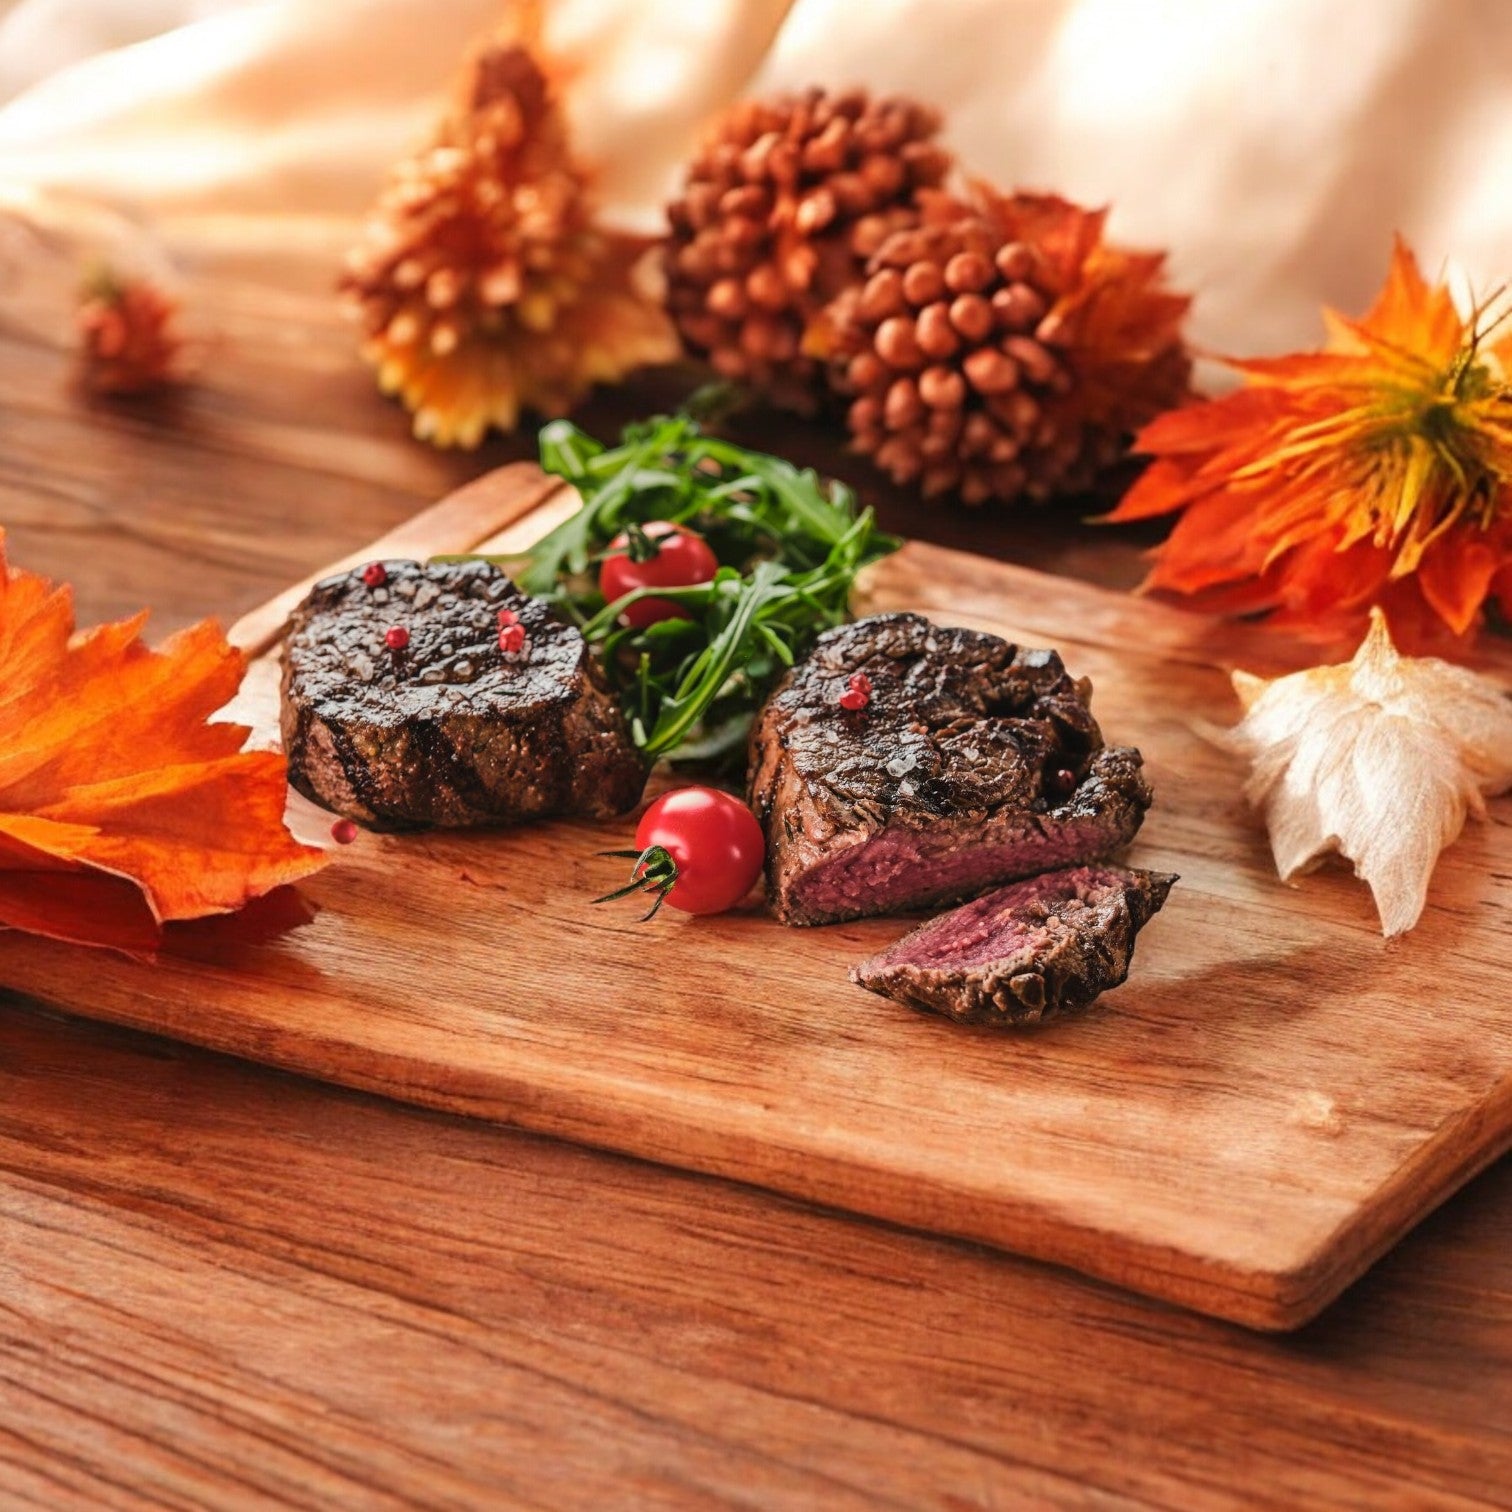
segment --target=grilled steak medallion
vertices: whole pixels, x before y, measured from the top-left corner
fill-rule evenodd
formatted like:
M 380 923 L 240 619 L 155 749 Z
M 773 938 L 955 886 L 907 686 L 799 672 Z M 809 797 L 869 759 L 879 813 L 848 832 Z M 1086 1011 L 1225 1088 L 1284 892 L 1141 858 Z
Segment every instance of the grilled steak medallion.
M 1137 750 L 1106 747 L 1088 705 L 1090 685 L 1071 680 L 1054 651 L 1019 650 L 996 636 L 939 626 L 915 614 L 884 614 L 844 625 L 821 636 L 810 656 L 787 674 L 762 711 L 753 732 L 750 796 L 767 833 L 769 898 L 778 917 L 791 924 L 815 924 L 957 901 L 1000 883 L 1108 855 L 1133 838 L 1152 799 Z M 839 702 L 857 672 L 871 679 L 866 707 L 849 710 Z
M 291 784 L 315 801 L 355 820 L 384 827 L 477 825 L 565 814 L 607 816 L 631 809 L 641 795 L 648 770 L 582 636 L 486 562 L 435 565 L 392 561 L 321 581 L 294 614 L 284 654 L 282 728 Z M 499 611 L 510 611 L 524 631 L 524 646 L 514 655 L 501 649 Z
M 1089 1005 L 1102 991 L 1121 984 L 1128 975 L 1137 933 L 1162 906 L 1176 877 L 1097 864 L 1051 873 L 1011 884 L 928 922 L 851 972 L 853 982 L 903 1003 L 961 1020 L 1006 1025 L 1029 1024 Z

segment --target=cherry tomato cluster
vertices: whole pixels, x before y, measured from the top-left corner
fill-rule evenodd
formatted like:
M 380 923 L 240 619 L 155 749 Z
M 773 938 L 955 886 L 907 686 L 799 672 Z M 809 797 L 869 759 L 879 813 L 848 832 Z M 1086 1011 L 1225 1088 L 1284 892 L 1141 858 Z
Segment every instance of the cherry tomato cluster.
M 757 820 L 746 805 L 728 793 L 706 786 L 691 786 L 670 791 L 651 804 L 637 825 L 634 850 L 606 853 L 635 860 L 629 884 L 595 901 L 605 902 L 639 892 L 656 898 L 647 919 L 654 915 L 662 903 L 694 915 L 721 913 L 740 903 L 759 878 L 765 857 L 765 840 Z
M 656 520 L 620 533 L 611 542 L 600 566 L 599 588 L 608 604 L 638 590 L 695 586 L 712 581 L 720 564 L 705 540 L 696 532 L 672 521 Z M 648 597 L 628 604 L 619 617 L 632 628 L 640 629 L 669 618 L 692 618 L 684 609 L 671 599 Z

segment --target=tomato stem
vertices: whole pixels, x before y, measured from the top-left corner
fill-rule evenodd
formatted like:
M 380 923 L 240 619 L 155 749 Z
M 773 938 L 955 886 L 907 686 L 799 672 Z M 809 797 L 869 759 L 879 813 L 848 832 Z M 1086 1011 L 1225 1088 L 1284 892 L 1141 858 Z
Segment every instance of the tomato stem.
M 660 555 L 662 548 L 661 543 L 649 535 L 640 524 L 632 522 L 626 526 L 627 547 L 626 554 L 631 563 L 643 563 L 654 560 Z
M 655 894 L 655 901 L 640 922 L 647 922 L 655 916 L 678 879 L 679 871 L 675 857 L 664 846 L 652 845 L 643 850 L 620 850 L 600 852 L 601 856 L 634 860 L 630 883 L 591 901 L 596 904 L 614 901 L 638 892 Z

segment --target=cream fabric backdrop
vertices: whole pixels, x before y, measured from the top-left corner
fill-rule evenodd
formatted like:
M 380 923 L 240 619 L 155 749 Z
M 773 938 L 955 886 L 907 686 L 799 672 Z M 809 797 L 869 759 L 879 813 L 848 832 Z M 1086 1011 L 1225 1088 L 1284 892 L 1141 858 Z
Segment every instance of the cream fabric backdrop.
M 792 0 L 545 0 L 547 40 L 579 69 L 572 100 L 581 142 L 599 166 L 605 199 L 615 219 L 650 227 L 700 121 L 746 88 L 856 81 L 931 98 L 949 111 L 949 135 L 970 168 L 1005 183 L 1056 189 L 1087 202 L 1112 202 L 1117 235 L 1172 250 L 1174 275 L 1198 294 L 1193 331 L 1211 349 L 1269 351 L 1315 339 L 1319 300 L 1358 310 L 1381 279 L 1393 230 L 1405 232 L 1431 268 L 1451 261 L 1482 291 L 1512 278 L 1512 0 Z M 0 196 L 63 191 L 145 214 L 175 244 L 228 233 L 243 242 L 305 236 L 318 253 L 347 237 L 392 159 L 423 134 L 467 40 L 508 12 L 503 0 L 0 0 Z

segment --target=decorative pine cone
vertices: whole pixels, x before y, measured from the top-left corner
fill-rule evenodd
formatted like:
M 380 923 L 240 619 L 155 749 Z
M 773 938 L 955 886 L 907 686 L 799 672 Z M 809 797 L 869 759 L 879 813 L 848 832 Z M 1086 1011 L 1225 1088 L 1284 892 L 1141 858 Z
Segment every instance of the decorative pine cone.
M 641 364 L 673 359 L 677 340 L 663 311 L 634 285 L 635 265 L 645 245 L 600 229 L 595 223 L 587 176 L 571 153 L 565 121 L 546 75 L 522 45 L 498 43 L 483 48 L 471 66 L 457 104 L 442 124 L 433 145 L 396 168 L 359 245 L 349 256 L 341 290 L 366 333 L 362 353 L 378 369 L 379 385 L 413 411 L 415 435 L 439 445 L 477 446 L 489 425 L 512 430 L 525 406 L 549 416 L 565 413 L 595 382 L 614 381 Z
M 103 394 L 141 394 L 172 383 L 182 346 L 176 327 L 178 302 L 146 279 L 125 279 L 103 268 L 88 278 L 75 318 L 81 341 L 83 379 L 88 388 Z
M 861 89 L 834 94 L 814 88 L 800 95 L 738 103 L 715 124 L 690 165 L 682 195 L 667 208 L 671 229 L 667 252 L 668 304 L 686 345 L 727 378 L 749 383 L 797 409 L 812 409 L 823 384 L 820 368 L 802 349 L 810 324 L 830 300 L 859 279 L 867 259 L 890 233 L 914 221 L 917 192 L 940 183 L 953 163 L 950 154 L 933 140 L 941 122 L 937 111 L 907 99 L 872 100 Z
M 1083 492 L 1125 452 L 1134 431 L 1187 394 L 1191 363 L 1179 330 L 1190 300 L 1163 287 L 1163 255 L 1126 251 L 1102 241 L 1106 211 L 1087 211 L 1054 196 L 1005 195 L 976 184 L 964 201 L 942 194 L 924 195 L 920 224 L 889 236 L 868 262 L 866 282 L 835 300 L 810 344 L 829 357 L 831 382 L 851 401 L 847 418 L 854 445 L 900 483 L 920 482 L 925 496 L 956 493 L 967 505 Z

